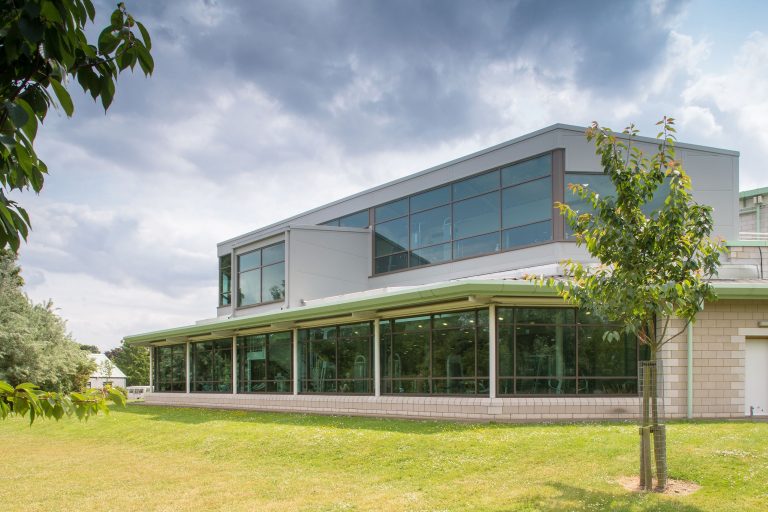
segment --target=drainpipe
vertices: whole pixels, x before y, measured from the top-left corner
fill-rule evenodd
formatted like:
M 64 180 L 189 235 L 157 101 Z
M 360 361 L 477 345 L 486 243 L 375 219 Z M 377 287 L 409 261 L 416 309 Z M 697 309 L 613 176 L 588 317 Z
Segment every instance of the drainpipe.
M 693 419 L 693 324 L 689 323 L 687 327 L 687 419 Z

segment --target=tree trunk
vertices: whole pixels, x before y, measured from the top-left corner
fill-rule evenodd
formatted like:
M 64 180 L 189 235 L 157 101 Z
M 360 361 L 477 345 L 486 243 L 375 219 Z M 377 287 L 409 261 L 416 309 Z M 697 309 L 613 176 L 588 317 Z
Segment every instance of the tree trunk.
M 640 485 L 643 490 L 652 490 L 652 472 L 650 438 L 651 423 L 650 425 L 649 403 L 651 394 L 650 383 L 650 375 L 648 367 L 644 366 L 642 374 L 643 383 L 642 410 L 642 421 L 640 429 L 641 442 L 640 443 Z
M 652 427 L 654 456 L 656 468 L 657 486 L 657 490 L 661 491 L 665 489 L 667 484 L 666 432 L 666 425 L 659 423 L 658 393 L 658 361 L 656 357 L 656 350 L 652 350 L 650 370 L 651 382 Z

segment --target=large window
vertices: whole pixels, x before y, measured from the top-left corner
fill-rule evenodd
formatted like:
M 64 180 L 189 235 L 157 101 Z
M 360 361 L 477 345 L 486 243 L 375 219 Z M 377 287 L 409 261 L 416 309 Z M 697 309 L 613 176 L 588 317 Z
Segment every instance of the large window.
M 190 347 L 191 369 L 190 390 L 194 392 L 221 393 L 232 393 L 232 338 L 218 340 L 192 343 Z
M 186 392 L 186 344 L 178 344 L 176 345 L 154 347 L 153 352 L 154 378 L 154 387 L 157 392 Z
M 555 394 L 584 395 L 638 394 L 638 361 L 640 353 L 636 337 L 621 333 L 619 340 L 609 341 L 602 335 L 608 331 L 621 331 L 621 326 L 596 321 L 587 313 L 568 308 L 497 308 L 498 356 L 498 395 L 551 395 Z
M 552 195 L 552 155 L 545 155 L 511 165 L 391 202 L 374 208 L 375 236 L 375 251 L 374 273 L 383 273 L 497 252 L 544 242 L 552 239 L 553 200 Z
M 580 184 L 588 187 L 590 191 L 597 192 L 601 198 L 615 196 L 616 192 L 615 188 L 608 175 L 600 173 L 567 173 L 565 176 L 565 189 L 564 194 L 566 202 L 572 209 L 581 213 L 594 213 L 594 210 L 588 202 L 569 190 L 569 184 Z M 649 217 L 654 212 L 662 207 L 665 200 L 669 194 L 669 181 L 667 180 L 660 185 L 651 201 L 647 202 L 641 210 Z M 565 228 L 565 236 L 570 239 L 573 235 L 570 228 L 566 223 Z
M 489 393 L 489 353 L 488 310 L 477 310 L 429 315 L 381 321 L 381 334 L 382 392 L 389 394 L 428 394 L 483 395 Z
M 238 393 L 292 393 L 292 337 L 291 332 L 275 333 L 238 337 L 237 343 L 238 377 Z
M 227 306 L 231 304 L 231 255 L 226 255 L 219 258 L 219 306 Z
M 304 393 L 324 393 L 369 394 L 373 393 L 373 352 L 372 323 L 362 323 L 304 329 L 299 331 L 300 391 Z
M 369 212 L 367 209 L 358 212 L 328 221 L 321 224 L 327 226 L 362 228 L 368 228 L 369 224 Z
M 285 246 L 284 241 L 276 244 L 245 253 L 238 256 L 238 306 L 245 306 L 282 300 L 285 295 Z

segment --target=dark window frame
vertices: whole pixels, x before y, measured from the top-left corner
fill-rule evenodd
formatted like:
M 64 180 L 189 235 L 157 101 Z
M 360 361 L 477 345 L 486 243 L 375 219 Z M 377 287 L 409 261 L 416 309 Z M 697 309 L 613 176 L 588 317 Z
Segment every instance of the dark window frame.
M 489 357 L 486 375 L 480 375 L 479 363 L 481 350 L 480 336 L 486 331 L 485 351 L 488 356 L 491 342 L 489 324 L 482 325 L 479 319 L 479 313 L 484 312 L 488 313 L 488 322 L 490 322 L 489 308 L 476 309 L 430 313 L 406 317 L 400 317 L 380 320 L 381 323 L 388 322 L 387 333 L 380 336 L 381 392 L 382 396 L 429 396 L 472 397 L 485 397 L 490 396 L 490 366 L 491 362 Z M 434 367 L 435 349 L 435 333 L 461 331 L 463 327 L 435 327 L 436 318 L 443 314 L 474 313 L 474 336 L 472 341 L 474 349 L 474 376 L 447 377 L 436 376 Z M 387 358 L 387 348 L 391 349 L 393 343 L 392 339 L 395 334 L 394 325 L 397 320 L 417 319 L 428 316 L 429 327 L 426 331 L 427 339 L 426 345 L 428 364 L 428 375 L 424 377 L 394 377 L 394 358 Z M 474 381 L 475 393 L 444 393 L 435 391 L 435 381 L 456 382 Z M 396 381 L 414 381 L 426 382 L 428 391 L 424 393 L 418 392 L 394 392 Z M 480 391 L 480 384 L 483 380 L 486 384 L 486 391 Z M 389 364 L 389 368 L 384 367 Z
M 644 355 L 639 341 L 635 335 L 635 375 L 612 375 L 608 376 L 594 375 L 581 375 L 579 365 L 580 339 L 582 327 L 598 327 L 606 329 L 613 328 L 618 331 L 622 331 L 621 325 L 596 321 L 592 322 L 580 322 L 579 309 L 565 307 L 527 306 L 496 307 L 496 314 L 492 321 L 496 322 L 496 388 L 498 397 L 637 397 L 639 392 L 639 364 Z M 560 380 L 573 381 L 575 393 L 564 393 L 560 394 L 546 393 L 517 393 L 518 381 L 530 381 L 557 378 L 559 376 L 518 376 L 517 351 L 517 326 L 555 327 L 558 323 L 517 322 L 517 309 L 565 310 L 574 312 L 574 318 L 572 322 L 563 322 L 559 326 L 573 328 L 575 341 L 574 352 L 574 375 L 560 376 Z M 588 393 L 580 392 L 580 381 L 603 381 L 633 380 L 636 386 L 636 391 L 627 393 Z M 513 338 L 512 343 L 512 375 L 501 375 L 501 369 L 500 348 L 501 342 L 500 332 L 505 328 L 511 330 Z M 511 380 L 513 384 L 513 393 L 502 393 L 502 380 Z M 512 312 L 512 322 L 506 319 L 508 312 Z M 505 320 L 498 321 L 500 314 L 505 315 Z
M 303 329 L 299 329 L 297 339 L 297 346 L 299 354 L 299 374 L 298 381 L 299 387 L 298 394 L 313 395 L 339 395 L 372 396 L 375 392 L 374 341 L 374 326 L 372 321 L 340 324 Z M 329 339 L 315 340 L 309 339 L 309 333 L 314 329 L 335 329 L 335 334 L 333 339 L 335 358 L 333 362 L 334 368 L 334 378 L 323 378 L 321 386 L 327 381 L 334 383 L 335 392 L 323 390 L 317 391 L 309 389 L 314 380 L 312 376 L 312 368 L 307 359 L 310 354 L 308 349 L 311 342 L 329 342 Z M 340 364 L 339 353 L 340 353 L 339 344 L 343 341 L 358 341 L 367 339 L 368 343 L 367 377 L 363 379 L 355 379 L 339 378 L 338 372 Z M 341 336 L 341 329 L 356 325 L 368 325 L 368 335 L 350 336 Z M 369 390 L 360 392 L 340 390 L 340 383 L 353 385 L 362 380 Z
M 473 175 L 436 186 L 372 207 L 372 212 L 379 207 L 405 200 L 407 213 L 394 217 L 388 217 L 380 222 L 373 215 L 372 224 L 372 262 L 371 271 L 374 276 L 396 273 L 420 268 L 527 248 L 555 242 L 563 238 L 558 232 L 560 227 L 553 203 L 561 199 L 562 184 L 557 184 L 564 173 L 562 167 L 564 160 L 560 149 L 554 149 L 524 159 L 481 171 Z M 503 203 L 502 192 L 534 181 L 551 179 L 551 196 L 553 207 L 548 218 L 506 228 L 503 225 Z M 495 192 L 499 197 L 499 229 L 475 236 L 455 238 L 454 221 L 455 223 L 454 206 L 463 201 Z M 415 214 L 448 205 L 451 209 L 451 239 L 445 242 L 412 248 L 411 217 Z M 376 256 L 376 225 L 405 218 L 408 231 L 408 246 L 405 250 L 380 256 Z M 503 181 L 503 169 L 541 158 L 550 157 L 549 173 L 504 186 Z M 550 222 L 549 239 L 504 248 L 505 232 L 530 225 Z M 498 250 L 456 257 L 456 243 L 487 234 L 498 232 Z M 454 185 L 485 175 L 497 173 L 498 185 L 495 189 L 455 199 Z M 448 186 L 450 200 L 446 203 L 413 211 L 410 198 Z M 450 243 L 451 257 L 436 262 L 418 263 L 413 262 L 414 258 L 422 258 L 413 252 Z M 381 264 L 391 267 L 395 258 L 404 259 L 402 266 L 389 270 L 378 270 Z
M 239 309 L 285 301 L 285 287 L 286 283 L 285 274 L 285 264 L 286 260 L 285 253 L 285 240 L 237 254 L 237 302 L 236 307 Z M 270 268 L 282 264 L 283 266 L 283 275 L 282 298 L 265 301 L 263 292 L 264 282 L 264 269 Z M 241 282 L 242 275 L 248 272 L 259 272 L 259 295 L 260 301 L 251 303 L 242 303 Z M 265 265 L 263 259 L 263 251 L 270 248 L 278 246 L 283 244 L 282 260 L 276 261 Z M 241 257 L 251 254 L 260 252 L 259 265 L 243 270 L 240 265 Z
M 294 346 L 293 331 L 278 331 L 274 332 L 237 337 L 236 346 L 237 378 L 237 390 L 238 394 L 255 394 L 259 395 L 268 394 L 293 394 L 294 374 L 293 376 Z M 269 384 L 285 383 L 285 379 L 256 379 L 246 380 L 245 366 L 247 362 L 246 350 L 248 337 L 265 336 L 265 376 L 269 375 L 270 361 L 270 344 L 271 338 L 275 335 L 289 334 L 290 355 L 289 374 L 287 379 L 289 388 L 285 391 L 269 391 Z M 254 383 L 264 384 L 264 390 L 250 391 L 245 390 L 246 385 Z
M 157 392 L 185 393 L 187 377 L 186 372 L 187 368 L 186 361 L 186 343 L 158 346 L 153 347 L 152 361 L 153 363 L 153 388 Z M 170 379 L 161 378 L 161 367 L 163 356 L 161 354 L 166 351 L 169 351 L 170 363 Z M 182 379 L 174 379 L 174 368 L 180 361 Z M 166 385 L 170 389 L 159 389 L 165 387 Z
M 232 338 L 217 339 L 190 343 L 190 393 L 232 394 L 232 373 L 233 369 L 232 352 Z M 212 374 L 214 378 L 203 380 L 198 377 L 198 359 L 204 354 L 210 354 Z M 222 378 L 222 369 L 215 364 L 218 355 L 223 352 L 230 354 L 226 360 L 229 362 L 229 375 L 227 379 Z M 200 387 L 209 386 L 218 386 L 220 389 L 197 389 L 199 385 Z M 209 343 L 211 347 L 204 351 L 201 347 Z
M 232 254 L 230 254 L 219 256 L 219 306 L 228 306 L 232 305 L 231 297 L 233 280 L 232 279 Z M 228 275 L 229 285 L 225 291 L 224 286 L 224 275 L 226 269 L 229 273 Z M 228 264 L 224 265 L 224 260 L 228 260 Z

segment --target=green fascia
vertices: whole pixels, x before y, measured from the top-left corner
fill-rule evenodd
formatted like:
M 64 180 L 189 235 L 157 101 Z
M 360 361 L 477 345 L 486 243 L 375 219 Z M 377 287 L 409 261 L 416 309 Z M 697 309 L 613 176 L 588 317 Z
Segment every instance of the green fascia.
M 745 198 L 760 195 L 768 194 L 768 187 L 761 188 L 755 189 L 739 192 L 739 198 Z
M 729 247 L 768 247 L 768 240 L 738 240 L 734 241 L 728 241 L 724 244 Z
M 123 339 L 126 344 L 143 344 L 165 340 L 169 338 L 203 335 L 216 331 L 259 327 L 281 322 L 308 321 L 365 311 L 387 308 L 416 306 L 472 296 L 490 296 L 557 297 L 557 293 L 551 288 L 544 288 L 527 281 L 471 280 L 458 282 L 444 283 L 412 289 L 395 291 L 369 298 L 352 298 L 329 304 L 293 308 L 288 310 L 272 312 L 259 315 L 226 319 L 198 325 L 198 324 L 127 336 Z
M 768 299 L 768 281 L 757 283 L 731 282 L 713 282 L 712 284 L 719 299 Z

